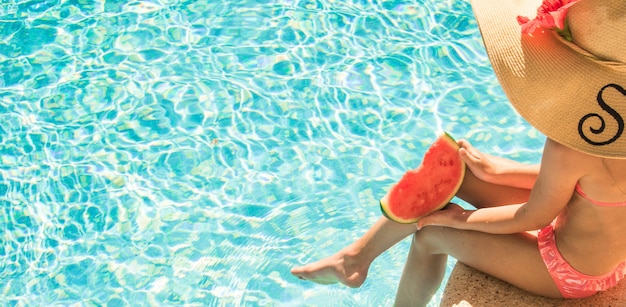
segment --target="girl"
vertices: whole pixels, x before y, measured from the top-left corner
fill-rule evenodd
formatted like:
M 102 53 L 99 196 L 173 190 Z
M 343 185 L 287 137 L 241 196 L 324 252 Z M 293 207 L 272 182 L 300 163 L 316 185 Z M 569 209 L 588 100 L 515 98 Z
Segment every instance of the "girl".
M 511 102 L 523 117 L 547 137 L 540 166 L 531 166 L 481 153 L 465 141 L 460 141 L 459 155 L 467 164 L 468 170 L 457 196 L 475 206 L 477 210 L 465 210 L 454 204 L 419 220 L 417 225 L 399 224 L 381 217 L 365 235 L 331 257 L 291 270 L 299 278 L 325 284 L 339 282 L 351 287 L 358 287 L 364 282 L 369 266 L 377 256 L 412 233 L 413 239 L 396 296 L 396 306 L 425 306 L 442 283 L 448 254 L 466 264 L 535 294 L 560 298 L 583 298 L 615 286 L 626 274 L 626 135 L 623 128 L 626 108 L 626 0 L 545 0 L 532 21 L 526 18 L 540 4 L 533 0 L 474 0 L 472 4 L 494 71 Z

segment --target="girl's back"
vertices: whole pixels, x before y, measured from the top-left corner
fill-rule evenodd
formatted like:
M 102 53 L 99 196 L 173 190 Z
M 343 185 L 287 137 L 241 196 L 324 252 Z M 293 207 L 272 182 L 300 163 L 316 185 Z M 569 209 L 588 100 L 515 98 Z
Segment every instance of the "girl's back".
M 556 224 L 556 233 L 557 245 L 563 256 L 572 266 L 582 273 L 590 275 L 601 275 L 610 271 L 626 258 L 626 204 L 626 160 L 602 158 L 583 154 L 576 154 L 578 164 L 584 175 L 578 180 L 577 189 L 570 200 L 566 209 L 560 214 Z

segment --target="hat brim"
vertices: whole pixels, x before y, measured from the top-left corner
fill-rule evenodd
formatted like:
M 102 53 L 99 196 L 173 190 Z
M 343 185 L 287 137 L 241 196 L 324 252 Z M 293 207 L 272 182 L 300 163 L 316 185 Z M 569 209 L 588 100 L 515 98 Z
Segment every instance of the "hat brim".
M 516 16 L 527 16 L 532 18 L 541 4 L 539 0 L 472 0 L 472 6 L 479 25 L 485 46 L 495 72 L 501 85 L 513 106 L 531 125 L 551 139 L 562 144 L 591 155 L 614 158 L 626 158 L 626 134 L 624 130 L 624 117 L 626 117 L 626 67 L 617 63 L 599 60 L 562 38 L 552 30 L 535 31 L 532 35 L 522 34 Z M 575 3 L 570 10 L 575 9 Z

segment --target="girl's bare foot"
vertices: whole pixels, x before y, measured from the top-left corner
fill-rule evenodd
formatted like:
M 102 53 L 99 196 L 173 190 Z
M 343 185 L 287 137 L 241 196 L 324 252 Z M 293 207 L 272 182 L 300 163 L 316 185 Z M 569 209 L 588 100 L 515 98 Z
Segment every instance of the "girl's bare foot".
M 310 264 L 292 269 L 291 273 L 301 279 L 307 280 L 321 284 L 331 284 L 339 282 L 349 287 L 356 288 L 361 286 L 365 280 L 370 263 L 365 264 L 356 257 L 351 255 L 347 248 L 331 256 Z

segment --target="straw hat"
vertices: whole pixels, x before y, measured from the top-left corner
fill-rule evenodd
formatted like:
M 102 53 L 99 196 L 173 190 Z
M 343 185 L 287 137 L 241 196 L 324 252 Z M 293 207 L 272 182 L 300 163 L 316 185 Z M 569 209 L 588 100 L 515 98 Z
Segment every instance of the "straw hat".
M 615 158 L 626 158 L 626 0 L 578 0 L 569 7 L 565 23 L 571 34 L 571 42 L 564 38 L 552 29 L 538 28 L 531 34 L 523 34 L 517 19 L 521 15 L 533 19 L 543 2 L 536 0 L 471 0 L 474 12 L 479 23 L 485 46 L 496 74 L 511 103 L 528 122 L 551 139 L 564 145 L 592 155 Z M 556 2 L 572 2 L 565 0 L 544 0 L 545 5 Z

